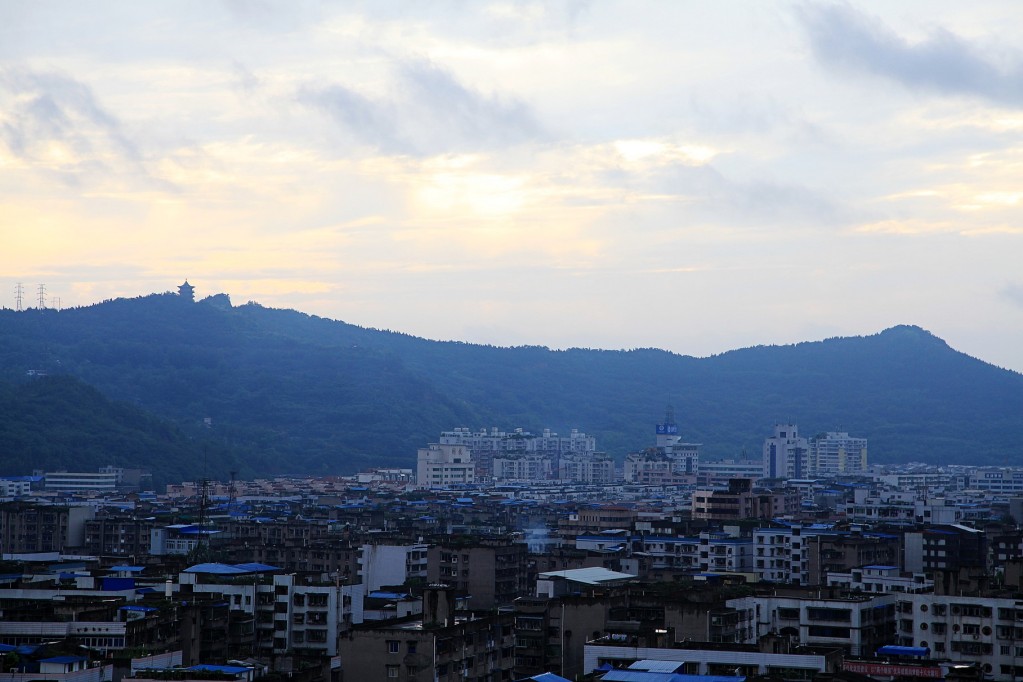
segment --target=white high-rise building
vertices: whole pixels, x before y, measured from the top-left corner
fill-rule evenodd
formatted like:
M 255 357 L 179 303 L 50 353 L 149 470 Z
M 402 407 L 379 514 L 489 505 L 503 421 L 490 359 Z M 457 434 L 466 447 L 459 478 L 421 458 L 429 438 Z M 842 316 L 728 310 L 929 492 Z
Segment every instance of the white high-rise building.
M 615 468 L 614 461 L 611 456 L 603 452 L 596 452 L 592 453 L 573 453 L 562 455 L 558 464 L 558 479 L 562 481 L 576 482 L 590 484 L 609 484 L 615 481 Z
M 475 465 L 468 449 L 463 445 L 442 443 L 438 444 L 434 443 L 418 450 L 417 463 L 417 486 L 424 488 L 439 488 L 454 485 L 475 483 Z
M 850 437 L 847 432 L 828 432 L 814 438 L 810 442 L 810 452 L 808 472 L 811 475 L 824 475 L 866 472 L 867 468 L 867 439 L 863 438 Z
M 696 475 L 699 467 L 699 452 L 700 444 L 683 442 L 675 418 L 673 407 L 667 406 L 664 424 L 656 424 L 656 449 L 669 457 L 673 464 L 674 473 L 686 475 Z
M 774 436 L 765 439 L 763 450 L 764 477 L 788 479 L 797 478 L 803 478 L 808 474 L 809 446 L 807 439 L 798 435 L 798 427 L 793 424 L 776 424 L 774 428 Z
M 475 432 L 467 428 L 458 428 L 440 433 L 440 445 L 461 445 L 466 447 L 473 458 L 476 468 L 476 479 L 482 481 L 494 475 L 494 459 L 507 455 L 546 455 L 552 459 L 552 471 L 556 469 L 558 457 L 568 454 L 591 453 L 596 452 L 596 438 L 573 428 L 568 436 L 561 436 L 549 429 L 544 429 L 541 435 L 537 435 L 519 428 L 506 432 L 494 427 L 489 430 L 485 429 Z
M 546 455 L 501 455 L 494 458 L 492 464 L 494 482 L 507 482 L 518 481 L 523 482 L 549 480 L 552 476 L 552 458 Z

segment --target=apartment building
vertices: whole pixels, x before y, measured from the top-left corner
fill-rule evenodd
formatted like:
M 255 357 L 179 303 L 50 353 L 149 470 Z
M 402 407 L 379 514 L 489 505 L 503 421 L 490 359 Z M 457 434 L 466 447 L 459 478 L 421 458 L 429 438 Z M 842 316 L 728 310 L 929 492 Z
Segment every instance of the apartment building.
M 759 581 L 804 585 L 810 584 L 810 546 L 808 539 L 815 535 L 831 532 L 829 527 L 804 527 L 795 525 L 784 527 L 771 527 L 755 529 L 752 534 L 754 543 L 753 570 Z
M 573 453 L 561 454 L 558 460 L 557 471 L 557 478 L 564 482 L 575 482 L 590 485 L 598 485 L 611 484 L 616 480 L 614 459 L 605 452 L 579 453 Z
M 155 526 L 155 522 L 151 517 L 141 518 L 126 514 L 117 514 L 113 515 L 104 515 L 85 521 L 84 552 L 98 556 L 142 557 L 150 554 L 151 540 L 151 532 Z
M 836 647 L 853 656 L 873 655 L 877 647 L 892 643 L 896 630 L 896 602 L 903 597 L 891 594 L 875 596 L 853 596 L 837 599 L 808 596 L 775 594 L 726 600 L 726 605 L 750 616 L 751 622 L 749 644 L 755 644 L 763 637 L 772 633 L 794 637 L 800 645 Z
M 747 478 L 729 479 L 728 489 L 699 489 L 694 492 L 692 498 L 692 518 L 715 521 L 737 521 L 747 519 L 772 519 L 790 515 L 799 510 L 800 500 L 797 492 L 789 489 L 777 491 L 762 490 L 758 491 L 753 489 L 753 479 Z
M 847 432 L 827 432 L 817 436 L 809 441 L 810 446 L 808 472 L 812 476 L 819 476 L 858 473 L 863 473 L 867 471 L 867 439 L 850 436 Z
M 838 587 L 853 591 L 869 593 L 928 593 L 934 591 L 934 581 L 922 573 L 902 573 L 897 565 L 866 565 L 846 572 L 828 571 L 825 578 L 825 584 L 830 587 Z
M 805 478 L 809 469 L 809 444 L 806 438 L 799 436 L 798 427 L 793 424 L 775 424 L 773 436 L 766 438 L 763 447 L 763 477 L 777 479 Z
M 470 452 L 476 467 L 476 478 L 483 480 L 493 475 L 493 462 L 495 457 L 511 454 L 546 454 L 556 461 L 559 456 L 572 453 L 587 454 L 596 452 L 596 439 L 574 428 L 568 436 L 561 436 L 549 429 L 545 429 L 538 435 L 517 428 L 508 433 L 493 426 L 490 430 L 484 429 L 474 432 L 467 428 L 457 428 L 451 431 L 442 432 L 439 439 L 439 444 L 462 445 Z
M 428 445 L 428 447 L 419 449 L 417 455 L 417 470 L 416 485 L 421 488 L 440 488 L 475 483 L 475 464 L 467 447 L 459 444 L 441 443 Z
M 492 461 L 493 477 L 494 482 L 528 482 L 548 480 L 552 478 L 554 467 L 552 457 L 541 454 L 520 454 L 518 455 L 505 455 L 495 456 Z
M 855 569 L 869 565 L 901 565 L 901 536 L 887 533 L 864 533 L 857 531 L 813 534 L 806 536 L 808 567 L 807 585 L 817 585 L 828 584 L 828 573 L 847 573 Z
M 429 545 L 425 544 L 396 545 L 383 543 L 377 544 L 362 544 L 358 561 L 359 565 L 358 573 L 364 586 L 367 591 L 379 590 L 382 586 L 401 586 L 411 579 L 428 579 L 428 561 Z
M 518 597 L 527 593 L 527 560 L 528 552 L 526 546 L 503 538 L 485 539 L 481 538 L 466 542 L 437 544 L 428 550 L 428 580 L 430 584 L 443 584 L 451 586 L 457 594 L 469 596 L 468 605 L 469 609 L 490 609 L 510 604 Z
M 898 644 L 929 649 L 933 657 L 958 662 L 979 662 L 986 678 L 998 681 L 1016 680 L 1023 676 L 1023 605 L 1015 598 L 970 597 L 951 595 L 914 594 L 899 596 L 896 603 L 898 622 Z
M 18 553 L 59 552 L 69 548 L 78 548 L 83 546 L 85 539 L 85 523 L 96 515 L 93 508 L 82 506 L 64 506 L 15 502 L 0 504 L 0 549 L 5 554 Z
M 938 570 L 957 570 L 961 568 L 975 568 L 982 571 L 986 570 L 988 557 L 986 533 L 982 530 L 956 524 L 925 528 L 914 531 L 908 531 L 903 535 L 904 551 L 904 570 L 912 572 L 926 572 L 931 573 Z
M 456 611 L 454 589 L 432 585 L 423 592 L 423 614 L 379 623 L 367 623 L 356 627 L 341 641 L 340 650 L 344 679 L 349 680 L 403 680 L 407 682 L 484 682 L 511 679 L 514 662 L 514 614 L 510 612 L 483 616 Z
M 276 567 L 256 565 L 201 564 L 187 569 L 178 576 L 180 594 L 221 594 L 228 602 L 231 609 L 253 618 L 255 622 L 255 650 L 261 655 L 278 655 L 293 651 L 308 655 L 337 656 L 339 635 L 363 620 L 363 599 L 365 593 L 361 584 L 343 585 L 338 578 L 303 583 L 293 574 L 270 574 Z

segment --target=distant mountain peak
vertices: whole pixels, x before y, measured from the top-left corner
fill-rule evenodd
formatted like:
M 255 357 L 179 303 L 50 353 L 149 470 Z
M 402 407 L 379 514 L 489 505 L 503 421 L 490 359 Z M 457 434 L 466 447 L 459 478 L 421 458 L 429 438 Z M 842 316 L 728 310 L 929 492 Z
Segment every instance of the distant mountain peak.
M 928 342 L 947 347 L 948 345 L 944 340 L 930 332 L 916 325 L 903 324 L 891 327 L 884 330 L 878 334 L 879 337 L 894 340 L 902 340 L 918 342 Z

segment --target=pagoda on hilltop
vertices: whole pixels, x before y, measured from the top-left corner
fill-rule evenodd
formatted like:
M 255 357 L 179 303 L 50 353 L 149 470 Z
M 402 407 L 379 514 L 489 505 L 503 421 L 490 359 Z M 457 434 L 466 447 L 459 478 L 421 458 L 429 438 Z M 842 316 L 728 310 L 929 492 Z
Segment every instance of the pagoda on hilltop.
M 186 279 L 183 284 L 178 287 L 178 294 L 184 299 L 186 299 L 191 302 L 194 302 L 194 288 Z

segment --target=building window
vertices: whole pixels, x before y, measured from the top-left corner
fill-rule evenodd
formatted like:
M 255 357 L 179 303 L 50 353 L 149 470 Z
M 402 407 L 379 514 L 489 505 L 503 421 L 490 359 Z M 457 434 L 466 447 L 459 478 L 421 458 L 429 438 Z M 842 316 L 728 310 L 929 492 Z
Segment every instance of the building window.
M 417 649 L 417 642 L 413 641 L 409 641 L 407 645 L 407 651 L 410 655 L 416 653 Z
M 399 674 L 399 665 L 387 665 L 386 668 L 386 678 L 398 678 Z
M 388 653 L 399 653 L 400 646 L 400 642 L 397 640 L 387 640 L 387 649 Z

